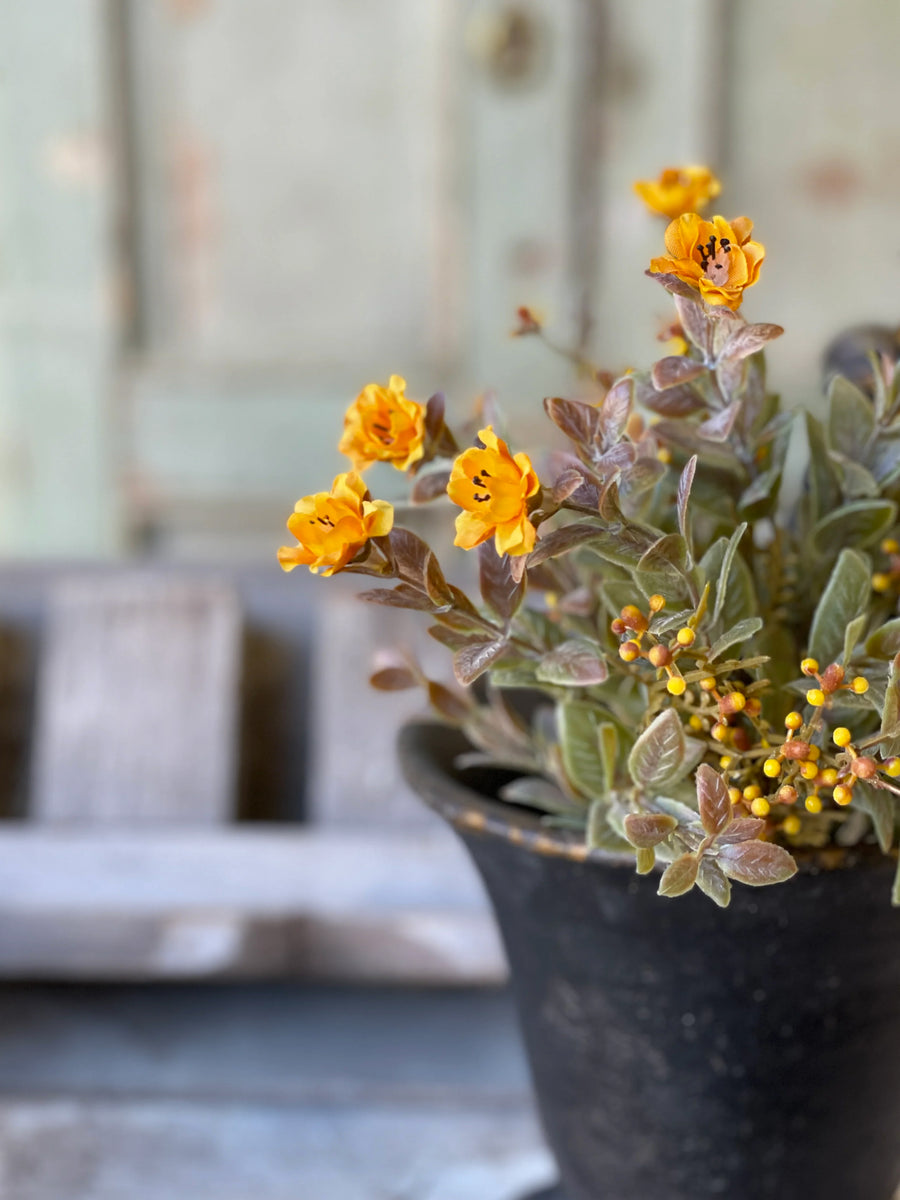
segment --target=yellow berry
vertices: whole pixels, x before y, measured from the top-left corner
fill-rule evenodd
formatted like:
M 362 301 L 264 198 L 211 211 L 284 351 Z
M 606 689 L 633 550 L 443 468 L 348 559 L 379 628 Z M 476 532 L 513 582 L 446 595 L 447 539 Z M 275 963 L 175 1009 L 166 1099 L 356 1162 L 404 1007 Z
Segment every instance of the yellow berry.
M 688 723 L 691 730 L 695 732 L 702 732 L 705 728 L 705 724 L 702 718 L 696 714 L 692 714 L 689 719 Z
M 686 689 L 686 684 L 684 679 L 680 676 L 672 676 L 667 683 L 667 691 L 674 696 L 679 696 L 683 695 Z
M 900 542 L 893 538 L 886 538 L 881 543 L 880 547 L 883 553 L 888 554 L 896 554 L 900 553 Z
M 798 796 L 797 790 L 792 785 L 784 784 L 779 790 L 777 794 L 777 798 L 779 802 L 786 805 L 790 805 L 796 803 Z
M 837 746 L 843 748 L 850 744 L 852 737 L 851 731 L 845 727 L 837 727 L 833 732 L 832 739 Z
M 729 801 L 734 805 L 740 803 L 743 798 L 741 790 L 736 787 L 730 787 L 728 790 Z
M 891 576 L 883 572 L 877 572 L 871 576 L 871 585 L 874 591 L 881 593 L 888 591 L 891 586 Z
M 843 806 L 849 805 L 852 800 L 852 789 L 843 785 L 837 785 L 833 791 L 833 798 L 836 804 Z
M 806 698 L 809 704 L 814 707 L 822 707 L 825 703 L 825 697 L 824 693 L 821 689 L 815 688 L 807 691 Z
M 827 768 L 821 772 L 821 780 L 823 785 L 830 787 L 836 783 L 838 778 L 838 772 L 833 768 Z
M 819 814 L 822 810 L 822 802 L 820 797 L 815 793 L 808 796 L 805 801 L 805 807 L 807 811 L 814 814 Z
M 724 770 L 728 769 L 732 764 L 733 760 L 730 755 L 722 755 L 720 758 L 720 768 Z
M 802 826 L 802 820 L 795 814 L 790 814 L 782 824 L 782 830 L 788 836 L 793 837 L 800 833 Z
M 796 731 L 803 725 L 803 717 L 799 712 L 793 711 L 788 713 L 785 719 L 785 725 L 789 730 Z
M 714 676 L 708 676 L 703 678 L 699 681 L 701 689 L 708 692 L 713 691 L 716 686 L 716 680 Z
M 816 762 L 820 759 L 821 751 L 819 747 L 815 745 L 809 745 L 807 756 L 809 760 Z
M 894 757 L 887 760 L 884 765 L 883 768 L 886 774 L 891 777 L 896 777 L 900 776 L 900 758 Z
M 869 682 L 863 676 L 856 676 L 851 682 L 850 686 L 852 691 L 856 694 L 861 695 L 866 693 L 869 689 Z
M 762 818 L 768 816 L 771 810 L 770 802 L 764 797 L 758 797 L 753 800 L 750 806 L 751 812 L 755 817 Z
M 655 613 L 660 611 L 665 607 L 666 603 L 665 597 L 658 593 L 650 596 L 648 603 L 651 611 Z
M 801 661 L 801 671 L 806 675 L 815 675 L 819 669 L 819 665 L 818 661 L 808 656 Z
M 635 642 L 630 640 L 621 644 L 619 648 L 619 655 L 622 660 L 629 663 L 634 661 L 640 656 L 640 646 Z
M 764 774 L 770 778 L 777 778 L 781 772 L 781 764 L 777 759 L 769 758 L 764 762 L 763 767 Z
M 676 640 L 679 645 L 683 647 L 688 647 L 692 645 L 696 638 L 694 630 L 686 626 L 678 630 L 676 636 Z
M 719 702 L 720 710 L 725 713 L 737 713 L 743 711 L 746 705 L 746 698 L 744 694 L 736 691 L 733 691 L 724 696 Z
M 803 778 L 808 781 L 816 778 L 818 774 L 818 768 L 817 764 L 809 760 L 803 760 L 800 764 L 800 773 Z
M 718 723 L 711 729 L 711 736 L 716 740 L 720 742 L 724 742 L 727 740 L 729 733 L 729 728 L 726 724 Z
M 672 453 L 667 447 L 661 447 L 656 453 L 657 460 L 664 464 L 669 464 L 672 460 Z
M 743 790 L 743 798 L 748 801 L 752 801 L 761 796 L 762 792 L 761 788 L 756 784 L 746 786 Z

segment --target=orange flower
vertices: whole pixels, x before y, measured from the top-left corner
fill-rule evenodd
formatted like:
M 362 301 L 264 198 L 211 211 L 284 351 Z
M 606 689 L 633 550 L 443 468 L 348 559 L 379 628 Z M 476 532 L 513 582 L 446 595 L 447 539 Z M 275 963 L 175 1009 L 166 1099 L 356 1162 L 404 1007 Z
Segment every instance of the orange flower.
M 344 420 L 344 431 L 338 449 L 351 459 L 356 470 L 363 471 L 375 461 L 390 462 L 397 470 L 405 471 L 423 456 L 424 424 L 425 410 L 424 406 L 405 397 L 406 380 L 397 375 L 392 375 L 386 388 L 376 383 L 367 385 L 346 412 Z
M 690 211 L 701 211 L 721 190 L 721 183 L 707 167 L 697 166 L 686 166 L 679 168 L 665 168 L 656 181 L 644 180 L 635 182 L 633 188 L 651 211 L 673 218 Z
M 393 507 L 386 501 L 372 501 L 361 476 L 354 471 L 336 476 L 330 492 L 321 492 L 299 500 L 287 522 L 288 529 L 300 543 L 294 547 L 280 547 L 278 557 L 282 569 L 289 571 L 300 565 L 309 566 L 311 572 L 329 576 L 345 567 L 364 546 L 369 539 L 386 535 L 393 526 Z
M 695 213 L 686 213 L 670 223 L 665 232 L 665 244 L 669 255 L 652 259 L 649 270 L 653 274 L 670 274 L 698 289 L 702 298 L 712 305 L 726 305 L 734 311 L 740 307 L 744 290 L 757 282 L 765 251 L 763 244 L 750 240 L 753 224 L 749 218 L 739 216 L 730 223 L 718 215 L 710 221 L 703 220 Z
M 512 456 L 505 442 L 494 434 L 489 425 L 477 434 L 482 446 L 465 450 L 454 462 L 447 490 L 452 501 L 464 510 L 457 518 L 455 544 L 465 549 L 472 549 L 494 535 L 497 554 L 521 555 L 529 553 L 534 547 L 536 530 L 528 517 L 528 500 L 540 490 L 540 482 L 527 455 L 523 452 Z

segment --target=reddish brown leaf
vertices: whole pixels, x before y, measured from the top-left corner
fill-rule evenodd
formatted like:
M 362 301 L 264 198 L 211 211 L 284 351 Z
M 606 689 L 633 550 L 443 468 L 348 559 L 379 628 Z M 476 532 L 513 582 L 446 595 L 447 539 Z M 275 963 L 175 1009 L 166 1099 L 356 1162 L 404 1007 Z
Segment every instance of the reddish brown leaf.
M 691 287 L 677 276 L 665 273 L 659 273 L 646 270 L 645 274 L 656 281 L 673 295 L 681 296 L 694 301 L 699 299 L 699 291 Z
M 587 447 L 592 447 L 600 444 L 602 427 L 599 411 L 591 405 L 561 398 L 545 398 L 544 407 L 549 417 L 565 435 L 578 444 Z
M 741 817 L 733 820 L 727 828 L 717 837 L 717 845 L 722 846 L 729 844 L 734 844 L 759 838 L 765 827 L 766 822 L 762 819 L 750 817 Z
M 662 391 L 671 387 L 686 384 L 706 373 L 707 369 L 704 364 L 687 356 L 668 356 L 659 361 L 653 366 L 651 374 L 653 384 L 658 391 Z
M 672 816 L 665 814 L 639 814 L 631 813 L 626 816 L 624 820 L 625 835 L 630 843 L 638 848 L 654 847 L 666 839 L 678 826 L 677 820 Z
M 740 411 L 740 402 L 734 402 L 704 421 L 697 429 L 698 434 L 709 441 L 724 442 L 728 440 Z
M 443 685 L 435 681 L 428 681 L 428 694 L 431 705 L 446 719 L 455 722 L 460 722 L 467 719 L 471 711 L 471 706 L 462 698 Z
M 739 327 L 731 333 L 721 350 L 719 356 L 720 360 L 740 360 L 763 349 L 769 341 L 779 337 L 784 333 L 784 329 L 778 325 L 761 323 L 763 324 L 748 324 Z
M 423 472 L 416 477 L 409 496 L 414 503 L 421 504 L 430 502 L 446 494 L 446 489 L 450 476 L 450 470 L 440 469 Z
M 392 666 L 375 671 L 370 677 L 369 682 L 371 686 L 378 690 L 385 691 L 402 691 L 418 686 L 420 681 L 408 667 Z
M 512 568 L 513 564 L 509 555 L 498 555 L 491 540 L 478 546 L 480 589 L 485 603 L 504 621 L 508 621 L 520 607 L 525 593 L 524 581 L 515 579 Z
M 561 504 L 586 483 L 583 474 L 575 468 L 569 468 L 556 478 L 550 493 L 552 501 L 557 504 Z
M 388 606 L 429 612 L 433 611 L 434 605 L 426 594 L 408 584 L 401 583 L 392 589 L 382 588 L 374 589 L 360 593 L 358 598 L 363 601 Z
M 712 346 L 712 330 L 711 323 L 702 304 L 693 299 L 688 299 L 682 296 L 676 296 L 674 303 L 681 325 L 690 341 L 701 350 L 704 356 L 708 356 Z
M 707 764 L 702 764 L 697 768 L 696 777 L 698 807 L 702 824 L 707 834 L 715 836 L 725 830 L 733 818 L 733 808 L 729 798 L 727 785 L 720 774 Z
M 613 447 L 622 437 L 631 412 L 634 386 L 632 377 L 626 376 L 616 382 L 609 390 L 599 406 L 601 441 L 605 449 Z
M 773 843 L 758 841 L 744 841 L 737 844 L 723 846 L 718 856 L 718 861 L 723 871 L 731 878 L 752 886 L 762 886 L 784 882 L 797 872 L 797 863 L 786 849 Z
M 460 649 L 454 657 L 453 668 L 458 682 L 464 686 L 470 685 L 507 651 L 506 639 L 500 638 L 490 641 L 485 641 Z

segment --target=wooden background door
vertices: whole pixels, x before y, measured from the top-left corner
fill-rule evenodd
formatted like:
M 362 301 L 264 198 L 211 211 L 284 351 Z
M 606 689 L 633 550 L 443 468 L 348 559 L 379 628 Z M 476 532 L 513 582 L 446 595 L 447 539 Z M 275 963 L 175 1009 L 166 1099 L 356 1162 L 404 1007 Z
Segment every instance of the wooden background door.
M 708 159 L 726 178 L 723 212 L 752 214 L 770 256 L 747 312 L 786 324 L 790 335 L 771 352 L 773 377 L 802 403 L 817 395 L 819 350 L 832 331 L 850 321 L 896 314 L 900 86 L 895 69 L 900 9 L 869 0 L 850 5 L 834 0 L 682 0 L 176 0 L 31 0 L 0 9 L 0 550 L 21 553 L 108 553 L 144 547 L 171 554 L 270 553 L 296 495 L 327 485 L 339 459 L 334 448 L 342 410 L 364 382 L 402 372 L 418 398 L 442 387 L 460 414 L 486 385 L 531 428 L 544 394 L 567 386 L 566 371 L 532 344 L 507 338 L 515 307 L 524 302 L 544 311 L 563 341 L 589 334 L 604 367 L 647 362 L 666 299 L 642 272 L 662 232 L 631 195 L 630 182 L 671 162 Z

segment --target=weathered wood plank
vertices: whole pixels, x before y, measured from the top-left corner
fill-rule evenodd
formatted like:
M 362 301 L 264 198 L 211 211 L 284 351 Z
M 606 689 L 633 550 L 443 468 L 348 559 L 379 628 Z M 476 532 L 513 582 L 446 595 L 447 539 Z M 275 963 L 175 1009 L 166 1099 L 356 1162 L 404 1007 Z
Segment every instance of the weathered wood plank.
M 231 813 L 234 795 L 241 619 L 235 594 L 229 586 L 143 572 L 62 581 L 52 595 L 39 689 L 33 817 L 43 822 L 177 824 L 223 822 Z
M 447 831 L 412 833 L 242 829 L 122 832 L 37 829 L 23 826 L 0 830 L 0 975 L 57 978 L 202 978 L 301 975 L 312 978 L 447 983 L 496 983 L 506 976 L 498 937 L 478 880 L 463 851 Z
M 61 1100 L 0 1100 L 0 1189 L 5 1200 L 156 1200 L 166 1196 L 199 1200 L 343 1200 L 476 1200 L 518 1196 L 552 1178 L 552 1166 L 531 1108 L 386 1106 L 383 1110 L 170 1102 L 75 1101 Z

